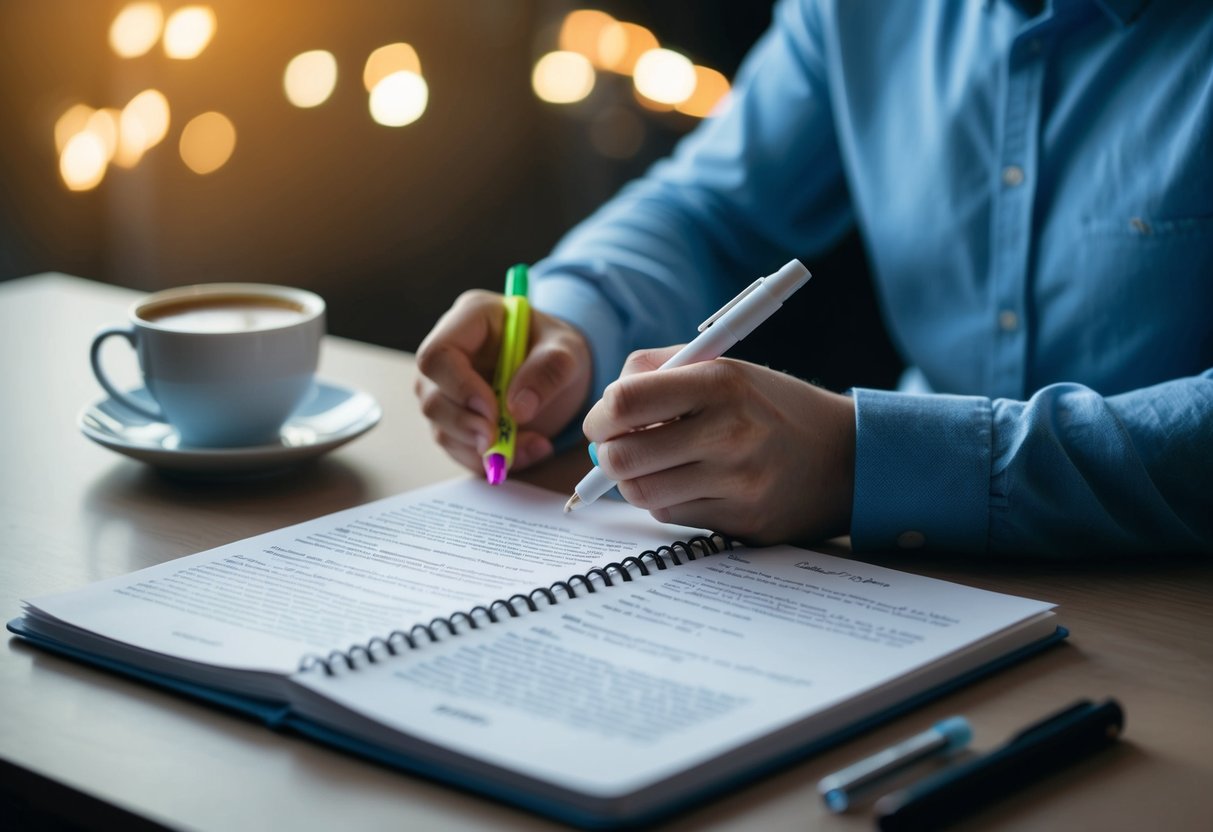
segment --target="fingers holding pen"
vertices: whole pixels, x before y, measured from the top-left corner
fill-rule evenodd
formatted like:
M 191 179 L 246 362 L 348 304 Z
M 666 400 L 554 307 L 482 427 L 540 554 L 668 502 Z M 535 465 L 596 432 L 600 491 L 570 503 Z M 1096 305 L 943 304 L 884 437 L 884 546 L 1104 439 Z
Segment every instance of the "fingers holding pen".
M 599 466 L 617 484 L 626 500 L 642 508 L 657 510 L 710 495 L 709 489 L 730 488 L 729 477 L 738 469 L 734 457 L 754 443 L 740 434 L 755 427 L 751 422 L 736 418 L 733 409 L 719 406 L 720 401 L 741 399 L 736 362 L 718 361 L 653 373 L 626 374 L 607 388 L 601 401 L 589 412 L 583 427 L 588 438 L 597 443 Z M 641 357 L 638 363 L 660 362 L 661 355 Z
M 580 411 L 588 395 L 591 382 L 591 358 L 587 342 L 578 330 L 557 318 L 535 311 L 532 315 L 532 337 L 529 353 L 516 373 L 507 394 L 507 406 L 520 427 L 544 437 L 554 436 Z
M 560 397 L 566 388 L 577 380 L 578 370 L 588 362 L 588 356 L 579 356 L 574 342 L 562 333 L 546 336 L 541 332 L 515 376 L 509 391 L 507 401 L 512 415 L 520 422 L 526 423 L 535 419 L 544 405 Z
M 683 345 L 672 345 L 663 347 L 637 350 L 629 354 L 620 373 L 621 378 L 641 373 L 649 372 L 659 369 L 668 360 L 682 349 Z
M 718 400 L 744 394 L 744 382 L 731 361 L 723 359 L 659 372 L 636 372 L 622 376 L 606 388 L 601 399 L 590 410 L 583 423 L 584 434 L 592 441 L 600 444 L 622 435 L 693 415 L 704 410 Z M 644 356 L 634 363 L 651 362 L 653 356 Z M 635 366 L 631 357 L 628 364 Z
M 413 387 L 421 408 L 430 425 L 435 441 L 461 464 L 475 471 L 481 468 L 480 456 L 491 442 L 497 419 L 497 406 L 488 378 L 497 355 L 502 314 L 500 296 L 486 291 L 474 290 L 463 294 L 443 316 L 423 341 L 417 352 L 418 376 Z
M 421 378 L 415 388 L 418 395 L 437 393 L 462 407 L 477 413 L 490 422 L 496 419 L 496 407 L 492 389 L 488 381 L 498 350 L 502 315 L 500 295 L 486 291 L 472 290 L 461 295 L 453 306 L 440 319 L 418 348 L 417 365 Z
M 598 444 L 599 466 L 630 503 L 649 510 L 658 520 L 711 528 L 748 542 L 763 543 L 779 540 L 813 539 L 845 533 L 849 526 L 854 464 L 854 408 L 852 400 L 761 366 L 726 358 L 652 373 L 635 373 L 615 382 L 585 420 L 585 434 Z
M 474 289 L 461 295 L 420 345 L 417 354 L 418 378 L 413 388 L 436 441 L 458 461 L 473 471 L 481 470 L 483 452 L 495 441 L 499 406 L 490 382 L 501 351 L 504 314 L 501 294 Z M 557 318 L 532 309 L 528 355 L 515 374 L 507 395 L 507 405 L 519 428 L 513 467 L 522 469 L 552 454 L 551 440 L 582 408 L 591 384 L 591 363 L 588 343 L 576 328 Z

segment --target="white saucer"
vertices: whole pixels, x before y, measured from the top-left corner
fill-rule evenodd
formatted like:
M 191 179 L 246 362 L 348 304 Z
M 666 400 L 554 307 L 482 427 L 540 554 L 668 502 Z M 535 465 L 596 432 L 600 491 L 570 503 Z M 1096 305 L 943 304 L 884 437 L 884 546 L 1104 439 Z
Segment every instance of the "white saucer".
M 368 394 L 317 380 L 309 398 L 283 426 L 279 443 L 245 447 L 222 448 L 181 447 L 177 433 L 167 424 L 149 420 L 108 397 L 102 398 L 81 412 L 77 423 L 85 436 L 103 446 L 169 472 L 206 478 L 272 474 L 317 457 L 365 433 L 379 422 L 383 412 L 374 398 Z M 151 401 L 146 389 L 140 388 L 129 392 L 136 399 Z

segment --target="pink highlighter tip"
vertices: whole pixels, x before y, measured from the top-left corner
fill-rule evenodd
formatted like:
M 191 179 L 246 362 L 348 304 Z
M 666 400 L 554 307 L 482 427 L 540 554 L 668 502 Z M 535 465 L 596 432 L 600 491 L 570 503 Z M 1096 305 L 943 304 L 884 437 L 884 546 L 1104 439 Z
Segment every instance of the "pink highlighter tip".
M 484 461 L 484 466 L 487 482 L 491 485 L 498 485 L 505 481 L 506 477 L 506 463 L 505 458 L 502 454 L 496 453 L 492 453 L 487 456 Z

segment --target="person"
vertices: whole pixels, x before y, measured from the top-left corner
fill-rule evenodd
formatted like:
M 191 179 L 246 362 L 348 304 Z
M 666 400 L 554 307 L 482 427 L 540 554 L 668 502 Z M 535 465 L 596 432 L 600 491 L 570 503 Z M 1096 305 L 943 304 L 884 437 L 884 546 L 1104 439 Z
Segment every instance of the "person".
M 1213 551 L 1213 17 L 1202 4 L 1169 0 L 997 0 L 981 3 L 887 3 L 882 0 L 780 0 L 769 28 L 742 63 L 726 110 L 700 124 L 675 150 L 569 233 L 533 271 L 533 348 L 510 388 L 507 403 L 520 425 L 517 467 L 541 461 L 582 427 L 623 497 L 660 520 L 712 529 L 755 544 L 811 541 L 849 532 L 855 551 L 902 547 L 973 553 L 1044 555 Z M 661 373 L 650 372 L 672 353 L 670 333 L 687 333 L 747 283 L 795 256 L 808 265 L 854 227 L 863 235 L 886 325 L 909 368 L 896 389 L 831 392 L 758 365 L 725 358 Z M 477 290 L 460 297 L 419 347 L 417 395 L 439 443 L 476 472 L 497 412 L 489 386 L 501 317 L 499 296 Z

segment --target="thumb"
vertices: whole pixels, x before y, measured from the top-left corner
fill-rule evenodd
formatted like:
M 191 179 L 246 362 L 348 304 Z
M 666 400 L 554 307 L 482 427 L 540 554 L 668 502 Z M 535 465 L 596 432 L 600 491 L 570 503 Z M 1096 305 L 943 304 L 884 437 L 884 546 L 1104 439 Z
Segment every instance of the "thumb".
M 665 347 L 639 350 L 632 352 L 627 359 L 620 374 L 621 378 L 634 374 L 656 370 L 680 350 L 685 345 L 675 345 Z

